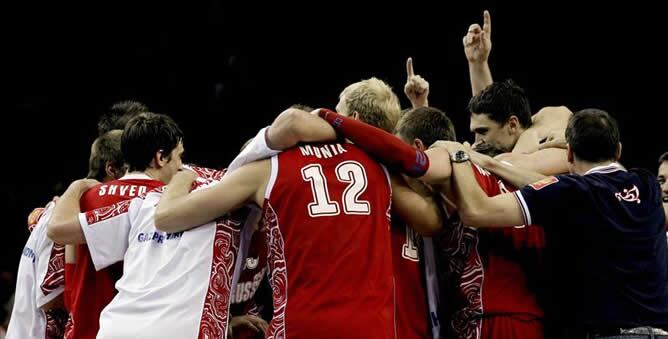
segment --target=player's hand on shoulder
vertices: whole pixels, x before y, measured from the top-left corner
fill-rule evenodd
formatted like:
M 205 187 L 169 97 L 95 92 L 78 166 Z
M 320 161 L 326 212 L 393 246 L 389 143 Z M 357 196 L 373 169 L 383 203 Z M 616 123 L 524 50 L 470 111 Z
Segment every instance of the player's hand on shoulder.
M 460 150 L 465 151 L 467 151 L 467 148 L 459 142 L 453 141 L 439 140 L 430 146 L 430 148 L 439 147 L 444 148 L 449 151 L 447 152 L 453 153 Z M 468 149 L 470 150 L 470 144 Z
M 240 316 L 232 317 L 230 322 L 230 326 L 233 331 L 244 327 L 252 330 L 259 333 L 265 333 L 268 327 L 268 323 L 263 319 L 254 315 L 244 315 Z
M 183 183 L 184 182 L 191 183 L 197 179 L 198 178 L 198 174 L 194 171 L 187 167 L 183 167 L 176 173 L 172 179 L 172 181 L 177 182 Z

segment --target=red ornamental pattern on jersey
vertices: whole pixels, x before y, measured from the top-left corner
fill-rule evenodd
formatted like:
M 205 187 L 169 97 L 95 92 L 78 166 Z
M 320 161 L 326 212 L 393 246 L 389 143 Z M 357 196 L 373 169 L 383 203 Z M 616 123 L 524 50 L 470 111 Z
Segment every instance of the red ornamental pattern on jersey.
M 109 219 L 127 212 L 132 200 L 125 200 L 112 205 L 107 207 L 103 207 L 98 209 L 87 212 L 86 215 L 87 222 L 89 226 L 102 221 Z
M 65 339 L 69 339 L 72 338 L 73 333 L 73 329 L 75 325 L 75 321 L 72 316 L 70 316 L 67 321 L 63 338 Z
M 40 286 L 41 290 L 44 295 L 48 295 L 54 291 L 59 287 L 64 285 L 64 263 L 64 246 L 53 243 L 46 274 L 44 279 Z
M 451 250 L 446 250 L 448 271 L 462 278 L 458 283 L 458 293 L 465 299 L 466 307 L 457 310 L 452 314 L 451 326 L 458 338 L 478 338 L 481 330 L 481 317 L 483 313 L 482 296 L 482 288 L 484 276 L 482 261 L 477 251 L 478 241 L 478 235 L 476 230 L 468 227 L 464 227 L 459 220 L 454 220 L 450 226 L 451 231 L 449 239 L 445 240 L 449 243 L 441 247 Z
M 285 339 L 285 314 L 287 303 L 287 287 L 288 281 L 286 264 L 284 252 L 284 241 L 278 224 L 278 220 L 275 212 L 269 202 L 266 201 L 265 213 L 263 217 L 265 225 L 268 229 L 269 253 L 269 265 L 271 272 L 271 283 L 274 306 L 274 315 L 267 334 L 267 339 Z
M 200 178 L 204 180 L 209 182 L 213 181 L 217 181 L 221 180 L 226 171 L 224 170 L 217 170 L 209 168 L 199 167 L 195 166 L 191 166 L 190 169 L 195 172 L 198 176 L 198 178 Z
M 238 249 L 238 239 L 240 235 L 239 224 L 225 217 L 216 222 L 216 230 L 213 249 L 213 255 L 209 287 L 205 298 L 205 302 L 200 324 L 198 339 L 204 339 L 225 338 L 227 332 L 232 276 L 234 272 L 234 266 Z
M 46 324 L 45 339 L 58 339 L 63 338 L 64 334 L 65 324 L 68 319 L 68 313 L 66 310 L 60 308 L 56 308 L 45 311 L 46 320 Z

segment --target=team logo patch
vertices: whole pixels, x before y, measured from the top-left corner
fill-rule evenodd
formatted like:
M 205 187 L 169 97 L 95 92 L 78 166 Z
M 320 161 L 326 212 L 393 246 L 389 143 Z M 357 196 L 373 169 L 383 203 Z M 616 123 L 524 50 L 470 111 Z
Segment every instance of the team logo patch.
M 550 185 L 555 183 L 559 181 L 557 177 L 551 176 L 529 185 L 531 187 L 535 190 L 539 190 Z
M 638 204 L 642 203 L 641 202 L 639 198 L 639 191 L 636 185 L 629 189 L 624 189 L 623 192 L 619 192 L 615 193 L 615 197 L 621 202 L 623 200 L 629 202 L 635 202 Z

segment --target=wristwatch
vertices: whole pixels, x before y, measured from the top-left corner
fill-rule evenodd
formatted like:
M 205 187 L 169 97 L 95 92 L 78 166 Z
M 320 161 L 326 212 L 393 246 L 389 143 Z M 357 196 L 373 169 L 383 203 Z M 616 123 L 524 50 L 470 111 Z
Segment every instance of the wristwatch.
M 469 154 L 462 150 L 460 150 L 450 154 L 451 161 L 454 163 L 462 163 L 470 160 L 470 158 Z

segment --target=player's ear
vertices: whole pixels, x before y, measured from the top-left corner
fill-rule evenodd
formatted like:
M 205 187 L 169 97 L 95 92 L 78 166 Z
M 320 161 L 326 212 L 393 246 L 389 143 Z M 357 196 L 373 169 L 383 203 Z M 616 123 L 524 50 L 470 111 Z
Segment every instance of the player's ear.
M 161 150 L 156 151 L 151 162 L 154 168 L 159 169 L 165 166 L 168 161 L 166 154 L 164 154 L 164 150 L 160 149 Z
M 119 173 L 120 170 L 114 167 L 112 162 L 108 160 L 105 164 L 105 172 L 107 177 L 116 179 L 121 177 L 123 173 Z
M 620 142 L 617 147 L 615 154 L 615 160 L 617 161 L 621 158 L 622 150 L 622 143 Z
M 351 115 L 352 118 L 356 120 L 360 120 L 359 117 L 359 113 L 357 111 L 353 111 L 353 113 Z
M 567 144 L 567 159 L 570 164 L 573 164 L 574 160 L 574 155 L 572 150 L 569 144 Z
M 517 116 L 513 115 L 511 115 L 507 123 L 508 131 L 509 134 L 512 135 L 516 134 L 518 132 L 519 122 Z
M 425 146 L 421 139 L 417 138 L 415 138 L 413 142 L 414 145 L 418 150 L 423 151 L 427 148 Z

